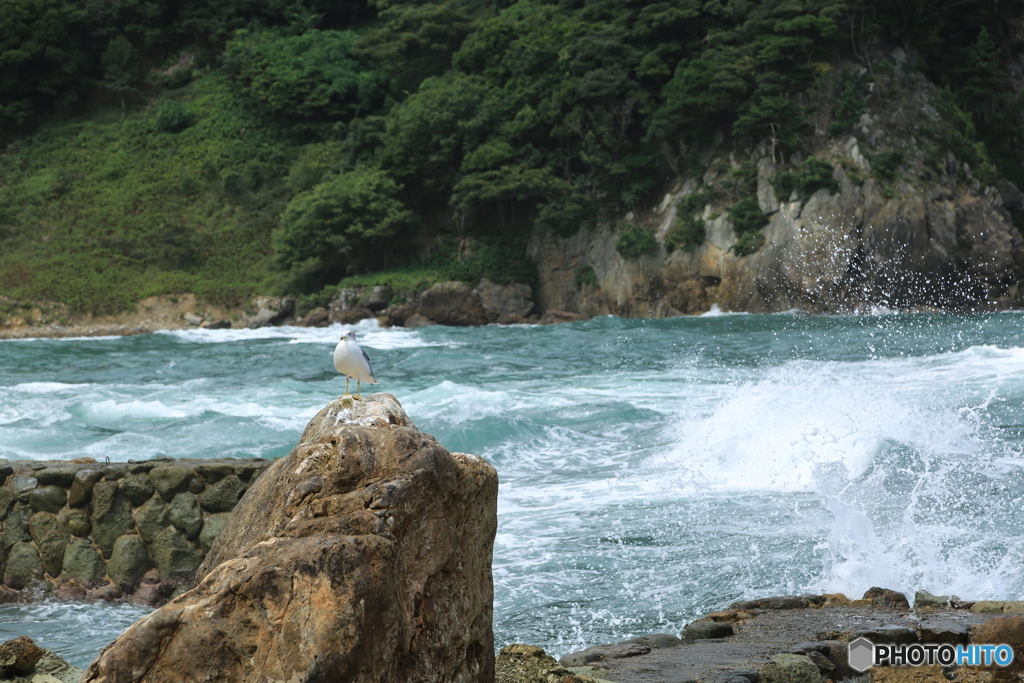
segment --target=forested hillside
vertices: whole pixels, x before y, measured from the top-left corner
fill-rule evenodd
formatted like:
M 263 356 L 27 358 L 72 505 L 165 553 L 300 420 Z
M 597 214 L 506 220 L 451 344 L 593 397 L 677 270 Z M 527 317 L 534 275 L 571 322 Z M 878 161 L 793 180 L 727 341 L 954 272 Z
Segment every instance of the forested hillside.
M 704 174 L 710 148 L 747 153 L 761 143 L 784 170 L 778 181 L 789 191 L 821 174 L 812 155 L 828 138 L 855 135 L 866 108 L 886 95 L 874 88 L 875 75 L 909 69 L 941 88 L 934 125 L 898 131 L 883 144 L 859 140 L 878 174 L 899 175 L 907 144 L 924 153 L 923 181 L 953 154 L 983 187 L 1007 180 L 1024 187 L 1020 48 L 1024 38 L 1024 12 L 1012 0 L 738 0 L 441 2 L 286 0 L 0 0 L 0 294 L 11 300 L 57 300 L 83 311 L 117 312 L 147 295 L 188 291 L 217 304 L 235 304 L 257 293 L 299 293 L 308 307 L 323 300 L 344 277 L 422 287 L 441 278 L 531 281 L 537 275 L 524 247 L 534 229 L 567 236 L 596 221 L 648 210 L 680 176 Z M 700 226 L 683 224 L 676 247 L 703 238 Z M 623 241 L 624 254 L 633 242 L 654 238 L 641 232 Z M 740 166 L 737 183 L 757 170 Z M 896 63 L 889 57 L 897 47 L 907 58 Z

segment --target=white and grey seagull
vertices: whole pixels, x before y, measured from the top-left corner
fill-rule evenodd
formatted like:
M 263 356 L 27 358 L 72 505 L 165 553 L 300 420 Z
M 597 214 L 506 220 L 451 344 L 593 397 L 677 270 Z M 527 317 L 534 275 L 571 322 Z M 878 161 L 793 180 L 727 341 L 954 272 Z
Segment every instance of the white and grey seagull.
M 366 354 L 357 343 L 355 331 L 344 331 L 334 351 L 334 364 L 337 371 L 346 375 L 346 388 L 345 393 L 349 395 L 349 383 L 351 378 L 355 378 L 357 382 L 357 393 L 355 398 L 361 398 L 361 382 L 365 381 L 374 385 L 378 384 L 373 375 L 369 360 Z

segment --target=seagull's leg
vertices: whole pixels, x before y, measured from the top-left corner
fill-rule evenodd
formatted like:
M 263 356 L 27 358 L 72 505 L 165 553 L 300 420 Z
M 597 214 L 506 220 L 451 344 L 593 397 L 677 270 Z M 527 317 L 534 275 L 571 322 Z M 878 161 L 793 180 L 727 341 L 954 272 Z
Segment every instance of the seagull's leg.
M 349 394 L 349 385 L 350 379 L 347 375 L 346 377 L 346 388 L 345 393 L 346 395 Z
M 357 378 L 357 393 L 355 397 L 356 398 L 361 398 L 361 380 Z

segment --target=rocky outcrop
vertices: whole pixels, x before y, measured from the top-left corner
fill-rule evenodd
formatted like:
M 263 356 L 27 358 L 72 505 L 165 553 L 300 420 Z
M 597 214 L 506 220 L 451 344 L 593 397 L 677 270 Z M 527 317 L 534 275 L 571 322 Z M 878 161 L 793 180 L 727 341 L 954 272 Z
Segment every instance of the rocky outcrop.
M 271 464 L 261 459 L 179 460 L 163 459 L 102 465 L 88 458 L 78 462 L 0 461 L 0 539 L 4 540 L 0 560 L 0 601 L 27 600 L 54 594 L 63 599 L 118 599 L 125 597 L 142 604 L 162 604 L 180 585 L 191 585 L 196 570 L 224 524 L 223 515 L 234 507 L 249 485 Z M 142 579 L 150 570 L 154 572 L 146 583 Z
M 27 636 L 20 636 L 0 644 L 0 683 L 77 683 L 84 671 L 73 666 L 49 650 L 40 647 Z
M 936 308 L 952 310 L 994 310 L 1024 305 L 1024 240 L 1010 221 L 999 192 L 954 185 L 918 189 L 906 184 L 896 196 L 886 196 L 892 191 L 869 177 L 859 183 L 838 164 L 833 174 L 840 192 L 822 188 L 805 200 L 796 195 L 778 200 L 770 183 L 763 177 L 757 198 L 769 221 L 762 230 L 765 244 L 754 254 L 740 256 L 733 250 L 738 238 L 727 212 L 705 207 L 706 241 L 690 251 L 678 249 L 671 253 L 661 244 L 649 254 L 626 260 L 615 249 L 617 234 L 608 223 L 565 239 L 538 232 L 530 244 L 530 254 L 537 260 L 541 277 L 537 303 L 544 309 L 562 309 L 590 316 L 613 314 L 628 317 L 668 317 L 706 311 L 714 304 L 728 311 L 775 312 L 797 309 L 818 313 L 863 311 L 878 307 L 897 309 Z M 670 195 L 653 218 L 657 235 L 663 240 L 676 221 L 676 201 L 695 190 L 691 182 Z M 769 158 L 758 167 L 763 176 L 776 173 Z M 592 269 L 595 279 L 590 282 L 578 275 L 584 269 Z M 856 152 L 856 143 L 836 154 Z
M 378 394 L 361 400 L 339 399 L 325 407 L 307 426 L 297 447 L 256 481 L 236 508 L 199 570 L 196 587 L 131 626 L 91 664 L 83 680 L 100 682 L 209 680 L 212 675 L 230 681 L 492 681 L 494 674 L 491 553 L 496 526 L 497 477 L 493 468 L 477 456 L 447 452 L 434 438 L 417 430 L 392 395 Z

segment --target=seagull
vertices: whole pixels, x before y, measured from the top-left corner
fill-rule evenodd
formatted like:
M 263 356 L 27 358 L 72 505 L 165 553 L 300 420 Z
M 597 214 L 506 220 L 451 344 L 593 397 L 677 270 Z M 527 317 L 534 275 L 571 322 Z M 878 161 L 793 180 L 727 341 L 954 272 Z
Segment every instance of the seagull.
M 334 352 L 334 364 L 337 371 L 346 375 L 346 394 L 349 394 L 349 383 L 351 378 L 357 379 L 357 394 L 354 398 L 361 398 L 361 380 L 374 385 L 378 384 L 373 375 L 369 360 L 366 354 L 357 343 L 355 331 L 347 331 L 342 333 Z

